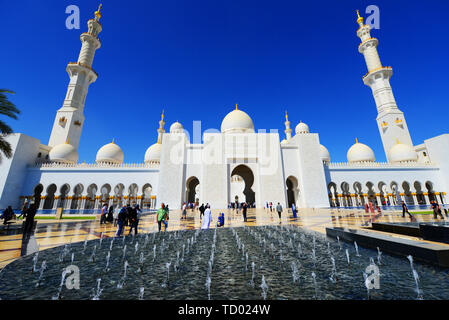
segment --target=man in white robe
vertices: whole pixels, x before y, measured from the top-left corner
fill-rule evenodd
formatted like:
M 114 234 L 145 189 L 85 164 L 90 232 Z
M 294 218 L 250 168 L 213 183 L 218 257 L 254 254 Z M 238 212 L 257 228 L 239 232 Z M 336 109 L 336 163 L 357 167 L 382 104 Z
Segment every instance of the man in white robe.
M 204 217 L 203 217 L 201 229 L 209 229 L 211 221 L 212 221 L 210 206 L 207 206 L 207 207 L 204 213 Z

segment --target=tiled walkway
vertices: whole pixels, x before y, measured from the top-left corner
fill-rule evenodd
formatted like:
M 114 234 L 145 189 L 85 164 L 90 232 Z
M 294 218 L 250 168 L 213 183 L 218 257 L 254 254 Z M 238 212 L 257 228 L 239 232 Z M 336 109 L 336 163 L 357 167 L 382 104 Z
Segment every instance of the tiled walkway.
M 22 255 L 33 253 L 38 249 L 43 250 L 68 243 L 97 239 L 101 237 L 111 237 L 115 235 L 117 228 L 110 224 L 100 226 L 99 221 L 62 221 L 40 220 L 37 225 L 35 233 L 24 239 L 21 234 L 14 234 L 10 235 L 0 234 L 0 269 Z M 318 209 L 303 209 L 298 211 L 298 218 L 293 218 L 291 212 L 283 212 L 281 223 L 295 225 L 319 232 L 325 233 L 325 228 L 329 226 L 359 228 L 370 225 L 371 221 L 384 222 L 409 222 L 410 218 L 402 218 L 402 213 L 388 211 L 381 215 L 366 213 L 360 210 Z M 248 214 L 248 222 L 244 223 L 241 212 L 237 213 L 232 210 L 225 210 L 225 227 L 272 225 L 278 225 L 280 221 L 276 212 L 263 209 L 249 209 Z M 189 210 L 187 220 L 181 220 L 179 211 L 171 211 L 168 227 L 168 231 L 200 228 L 201 224 L 198 211 L 193 212 Z M 139 224 L 139 233 L 158 232 L 155 214 L 143 216 Z M 416 215 L 417 221 L 434 221 L 433 215 Z M 211 228 L 215 228 L 219 211 L 213 211 Z M 128 234 L 129 227 L 126 227 L 126 234 Z

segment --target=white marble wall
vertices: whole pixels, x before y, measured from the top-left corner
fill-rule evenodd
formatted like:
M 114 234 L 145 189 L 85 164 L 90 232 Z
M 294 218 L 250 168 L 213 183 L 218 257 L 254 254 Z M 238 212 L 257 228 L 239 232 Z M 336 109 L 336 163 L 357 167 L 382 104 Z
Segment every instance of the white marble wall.
M 22 188 L 29 185 L 31 183 L 26 179 L 27 173 L 26 166 L 33 164 L 35 161 L 39 152 L 40 141 L 27 135 L 17 133 L 7 136 L 6 139 L 11 145 L 13 150 L 13 156 L 10 160 L 3 156 L 3 158 L 0 164 L 0 210 L 10 205 L 14 208 L 18 208 L 20 205 L 20 199 Z

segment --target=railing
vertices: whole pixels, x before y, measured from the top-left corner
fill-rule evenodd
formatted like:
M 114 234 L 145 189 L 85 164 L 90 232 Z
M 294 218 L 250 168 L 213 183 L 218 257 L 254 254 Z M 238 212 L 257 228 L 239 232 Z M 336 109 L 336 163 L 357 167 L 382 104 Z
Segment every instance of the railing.
M 325 165 L 330 169 L 347 168 L 410 168 L 408 167 L 417 168 L 433 168 L 437 165 L 433 163 L 423 163 L 413 162 L 399 163 L 377 162 L 373 162 L 351 163 L 346 162 L 344 163 L 330 163 Z
M 40 163 L 36 163 L 29 167 L 34 168 L 64 168 L 87 169 L 106 169 L 110 168 L 114 169 L 127 168 L 158 169 L 160 165 L 157 163 L 152 163 L 148 164 L 144 163 L 129 163 L 117 164 L 95 163 L 91 164 L 85 163 L 72 164 L 68 163 L 61 163 L 44 162 Z

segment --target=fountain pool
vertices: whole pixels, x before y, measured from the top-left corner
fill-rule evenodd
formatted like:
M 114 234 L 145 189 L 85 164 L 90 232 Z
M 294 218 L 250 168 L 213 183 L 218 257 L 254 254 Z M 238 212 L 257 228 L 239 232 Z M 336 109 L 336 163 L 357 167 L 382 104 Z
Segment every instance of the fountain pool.
M 449 270 L 414 262 L 412 258 L 391 256 L 378 250 L 365 249 L 354 244 L 327 238 L 323 235 L 292 226 L 262 226 L 207 230 L 191 230 L 152 234 L 145 234 L 121 239 L 107 238 L 71 244 L 64 247 L 62 256 L 60 247 L 45 250 L 33 255 L 25 256 L 7 265 L 0 273 L 0 296 L 1 300 L 22 299 L 50 300 L 54 298 L 65 300 L 99 299 L 104 300 L 136 300 L 140 299 L 189 300 L 211 300 L 308 299 L 383 299 L 449 299 Z M 366 290 L 365 281 L 367 267 L 375 263 L 379 271 L 379 289 Z M 64 282 L 72 275 L 64 272 L 71 264 L 79 269 L 79 289 L 68 289 Z

